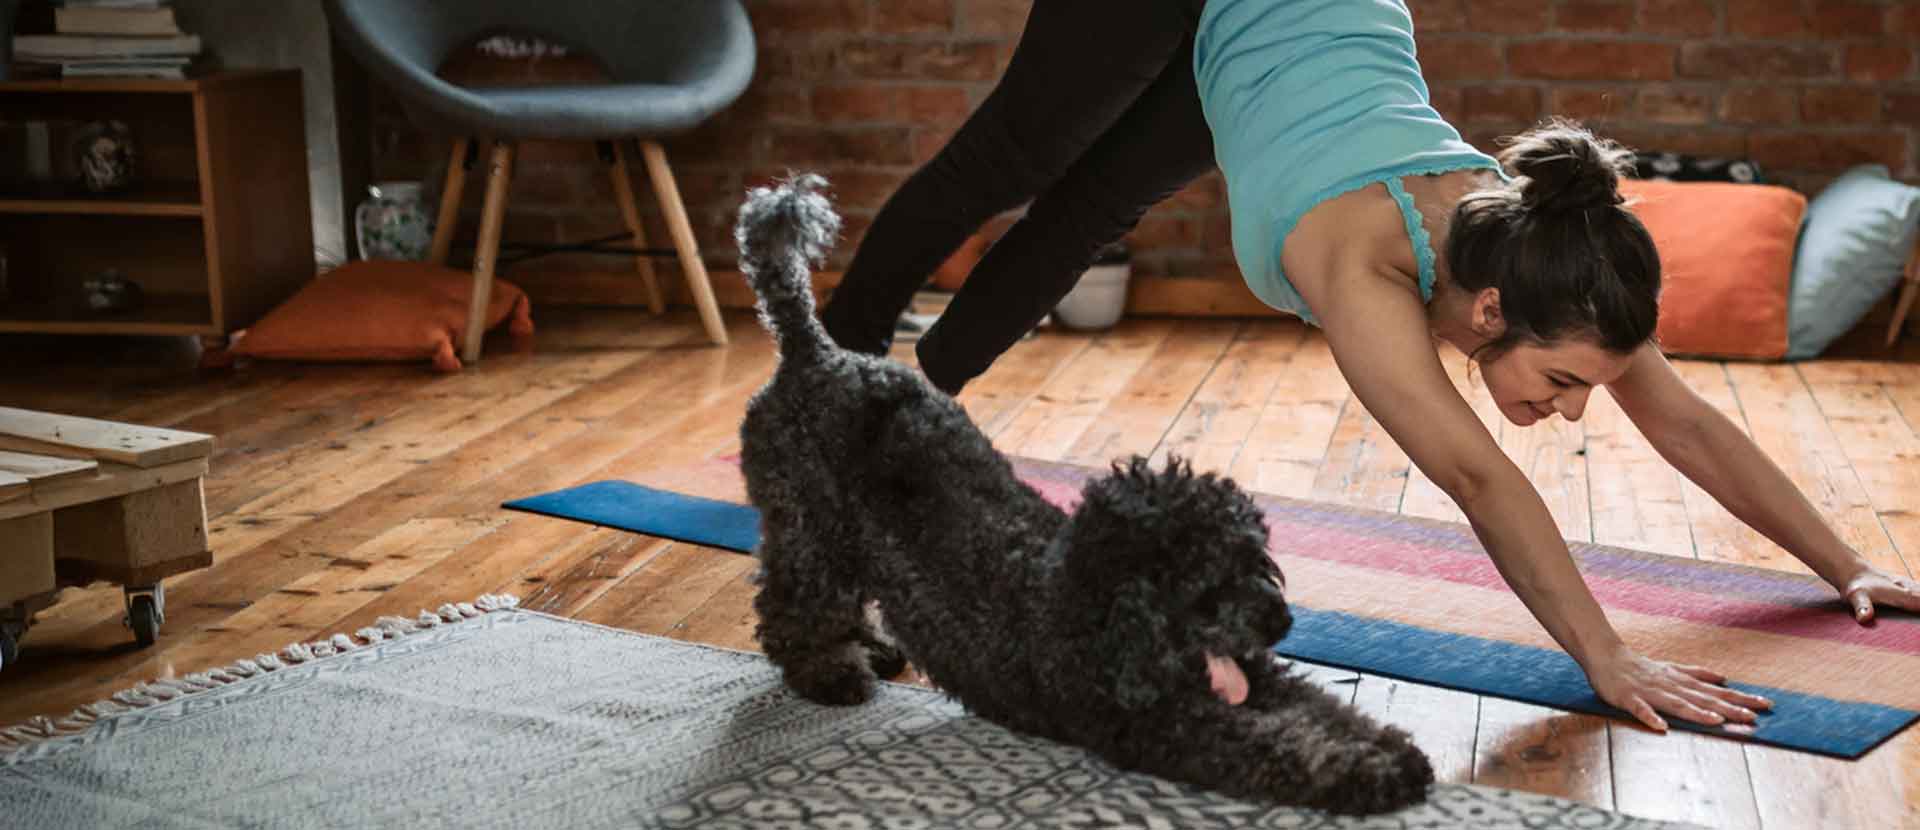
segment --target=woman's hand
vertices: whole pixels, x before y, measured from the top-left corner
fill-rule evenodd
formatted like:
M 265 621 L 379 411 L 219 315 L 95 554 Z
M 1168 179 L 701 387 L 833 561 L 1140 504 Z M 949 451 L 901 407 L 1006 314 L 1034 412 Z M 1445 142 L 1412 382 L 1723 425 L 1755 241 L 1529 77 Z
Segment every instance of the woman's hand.
M 1623 647 L 1597 662 L 1588 671 L 1588 679 L 1598 695 L 1606 702 L 1629 713 L 1652 729 L 1663 732 L 1669 727 L 1662 714 L 1709 726 L 1718 726 L 1728 722 L 1751 723 L 1757 719 L 1756 710 L 1771 709 L 1771 702 L 1764 698 L 1726 687 L 1724 677 L 1708 669 L 1653 660 Z
M 1863 625 L 1871 623 L 1874 618 L 1876 605 L 1886 605 L 1920 613 L 1920 586 L 1910 579 L 1891 575 L 1876 568 L 1867 567 L 1858 574 L 1837 587 L 1853 612 L 1857 622 Z

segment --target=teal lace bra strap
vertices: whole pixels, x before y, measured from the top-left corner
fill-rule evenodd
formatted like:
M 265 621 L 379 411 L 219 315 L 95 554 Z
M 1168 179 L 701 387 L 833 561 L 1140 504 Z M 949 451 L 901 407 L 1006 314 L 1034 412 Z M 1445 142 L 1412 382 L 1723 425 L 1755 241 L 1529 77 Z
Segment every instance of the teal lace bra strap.
M 1431 301 L 1435 279 L 1435 255 L 1423 219 L 1412 196 L 1405 190 L 1399 177 L 1388 177 L 1384 183 L 1399 206 L 1418 264 L 1419 289 L 1423 301 Z

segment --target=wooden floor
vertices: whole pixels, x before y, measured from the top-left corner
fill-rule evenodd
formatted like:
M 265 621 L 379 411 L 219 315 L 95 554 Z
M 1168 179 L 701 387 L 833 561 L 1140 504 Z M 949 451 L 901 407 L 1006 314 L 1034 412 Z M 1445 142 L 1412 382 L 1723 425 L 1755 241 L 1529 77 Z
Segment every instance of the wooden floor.
M 496 509 L 502 499 L 731 452 L 744 403 L 772 369 L 771 344 L 745 313 L 729 312 L 733 347 L 708 348 L 692 315 L 542 310 L 538 348 L 518 355 L 495 349 L 469 372 L 435 376 L 418 367 L 260 366 L 203 376 L 183 367 L 192 356 L 168 341 L 0 341 L 12 367 L 0 380 L 0 403 L 207 432 L 218 436 L 206 493 L 216 565 L 169 582 L 168 620 L 156 647 L 137 651 L 120 623 L 119 591 L 106 587 L 69 591 L 26 637 L 23 661 L 0 672 L 0 723 L 65 711 L 151 677 L 180 674 L 481 593 L 513 592 L 535 609 L 697 641 L 752 648 L 747 557 Z M 1131 320 L 1103 336 L 1044 333 L 1021 344 L 961 398 L 1004 452 L 1095 464 L 1125 453 L 1182 454 L 1262 491 L 1439 518 L 1460 516 L 1350 395 L 1320 336 L 1297 324 L 1277 321 Z M 1413 731 L 1444 779 L 1534 790 L 1645 815 L 1722 827 L 1911 827 L 1920 790 L 1920 736 L 1911 731 L 1854 763 L 1678 733 L 1660 737 L 1627 725 L 1374 677 L 1343 682 L 1360 706 Z M 1797 365 L 1682 363 L 1684 377 L 1761 443 L 1860 551 L 1899 573 L 1920 545 L 1920 352 L 1911 339 L 1897 360 L 1835 360 Z M 1556 420 L 1525 430 L 1504 424 L 1458 358 L 1447 365 L 1508 452 L 1534 479 L 1569 537 L 1681 555 L 1786 568 L 1796 563 L 1736 521 L 1663 463 L 1602 392 L 1579 424 Z

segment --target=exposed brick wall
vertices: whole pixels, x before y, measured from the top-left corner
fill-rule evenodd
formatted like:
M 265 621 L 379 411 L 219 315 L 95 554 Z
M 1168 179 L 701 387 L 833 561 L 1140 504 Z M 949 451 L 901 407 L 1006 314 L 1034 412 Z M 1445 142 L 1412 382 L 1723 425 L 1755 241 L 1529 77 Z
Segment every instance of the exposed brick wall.
M 1437 108 L 1482 148 L 1550 113 L 1575 117 L 1635 148 L 1755 157 L 1774 179 L 1812 193 L 1851 163 L 1881 162 L 1909 181 L 1920 180 L 1920 73 L 1920 0 L 1412 0 L 1421 56 Z M 790 167 L 823 171 L 834 181 L 849 230 L 836 262 L 843 263 L 877 208 L 901 180 L 932 154 L 991 88 L 1013 47 L 1031 0 L 746 0 L 759 40 L 759 69 L 751 89 L 735 106 L 696 132 L 666 144 L 710 264 L 724 268 L 733 262 L 728 228 L 743 189 Z M 588 145 L 537 144 L 524 147 L 507 226 L 510 239 L 578 238 L 615 232 L 621 228 L 608 181 Z M 1215 173 L 1149 213 L 1133 236 L 1140 271 L 1183 276 L 1231 273 L 1224 189 Z M 444 145 L 413 132 L 390 105 L 377 117 L 376 172 L 382 178 L 436 176 Z M 616 271 L 618 261 L 580 257 L 547 261 L 542 268 Z M 654 240 L 667 239 L 643 180 L 639 190 Z M 468 186 L 469 216 L 477 208 L 480 186 Z

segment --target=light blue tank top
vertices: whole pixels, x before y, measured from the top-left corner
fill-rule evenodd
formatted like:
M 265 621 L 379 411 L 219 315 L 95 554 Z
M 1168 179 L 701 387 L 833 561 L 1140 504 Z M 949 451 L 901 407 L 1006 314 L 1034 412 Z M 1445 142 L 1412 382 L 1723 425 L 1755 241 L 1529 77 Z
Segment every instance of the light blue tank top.
M 1422 219 L 1399 177 L 1471 169 L 1499 170 L 1498 161 L 1474 149 L 1433 108 L 1417 62 L 1411 14 L 1402 0 L 1207 0 L 1198 27 L 1193 63 L 1203 110 L 1214 137 L 1216 159 L 1227 180 L 1234 254 L 1247 284 L 1264 303 L 1314 322 L 1309 307 L 1281 270 L 1281 246 L 1288 233 L 1311 208 L 1331 198 L 1380 181 L 1400 206 L 1419 266 L 1419 286 L 1423 300 L 1432 298 L 1435 256 Z

